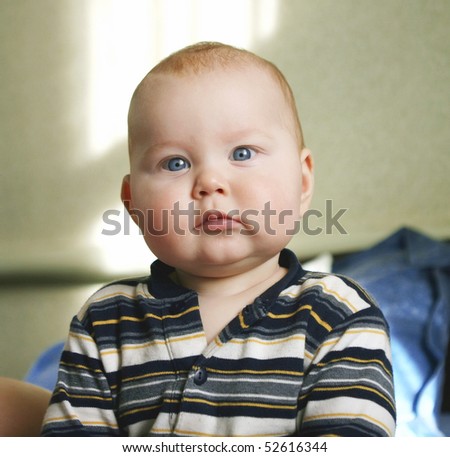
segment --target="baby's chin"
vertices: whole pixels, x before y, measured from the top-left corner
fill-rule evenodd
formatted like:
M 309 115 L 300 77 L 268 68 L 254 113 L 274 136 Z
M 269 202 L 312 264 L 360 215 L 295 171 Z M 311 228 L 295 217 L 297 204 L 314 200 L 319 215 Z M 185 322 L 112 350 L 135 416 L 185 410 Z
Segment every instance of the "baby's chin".
M 288 236 L 274 236 L 262 232 L 252 236 L 239 235 L 225 236 L 203 236 L 178 238 L 145 240 L 157 258 L 178 270 L 183 271 L 191 275 L 208 278 L 220 278 L 240 274 L 257 267 L 280 253 L 282 249 L 286 247 L 292 237 Z
M 274 252 L 254 253 L 245 255 L 241 252 L 234 255 L 229 252 L 216 252 L 203 256 L 199 256 L 194 260 L 184 261 L 169 259 L 165 262 L 172 266 L 177 270 L 191 276 L 208 279 L 216 279 L 227 278 L 240 275 L 245 274 L 257 268 L 275 256 L 278 258 L 279 252 L 278 250 Z

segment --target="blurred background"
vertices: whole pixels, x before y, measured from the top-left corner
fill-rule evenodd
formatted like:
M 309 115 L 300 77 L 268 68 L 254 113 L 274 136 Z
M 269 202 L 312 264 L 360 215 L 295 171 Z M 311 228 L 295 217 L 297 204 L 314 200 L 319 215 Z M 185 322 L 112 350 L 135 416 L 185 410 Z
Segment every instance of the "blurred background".
M 336 256 L 367 248 L 402 227 L 411 227 L 441 241 L 450 239 L 449 183 L 450 161 L 449 71 L 450 61 L 450 3 L 446 0 L 317 0 L 1 0 L 0 5 L 0 137 L 1 143 L 0 188 L 3 198 L 0 209 L 0 375 L 23 378 L 35 358 L 47 347 L 65 338 L 71 318 L 99 285 L 118 277 L 147 274 L 152 257 L 138 233 L 124 213 L 120 199 L 121 178 L 127 173 L 126 119 L 129 100 L 137 83 L 161 58 L 183 46 L 202 40 L 215 40 L 250 49 L 277 64 L 294 88 L 307 145 L 315 155 L 316 187 L 313 208 L 326 213 L 327 200 L 331 201 L 333 214 L 346 209 L 338 221 L 347 234 L 327 226 L 324 219 L 311 221 L 322 234 L 296 236 L 291 246 L 302 260 L 326 253 Z M 122 230 L 113 237 L 104 214 L 111 209 Z

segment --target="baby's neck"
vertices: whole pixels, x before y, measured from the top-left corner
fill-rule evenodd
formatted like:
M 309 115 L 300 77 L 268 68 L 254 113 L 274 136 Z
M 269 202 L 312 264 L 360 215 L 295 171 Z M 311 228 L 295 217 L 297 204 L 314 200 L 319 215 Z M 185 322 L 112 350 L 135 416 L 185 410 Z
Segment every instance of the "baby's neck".
M 246 305 L 250 304 L 267 289 L 278 281 L 286 274 L 286 270 L 278 264 L 278 255 L 255 268 L 235 275 L 223 277 L 201 277 L 189 275 L 182 272 L 177 272 L 178 281 L 184 286 L 197 291 L 202 322 L 207 342 L 210 343 L 231 320 L 239 314 Z
M 209 296 L 218 298 L 238 296 L 243 294 L 247 295 L 251 291 L 260 291 L 253 297 L 256 298 L 262 292 L 282 278 L 287 271 L 278 264 L 279 254 L 259 264 L 255 267 L 224 276 L 217 275 L 209 276 L 201 276 L 178 270 L 176 272 L 176 279 L 178 283 L 190 289 L 197 291 L 199 296 L 207 297 Z

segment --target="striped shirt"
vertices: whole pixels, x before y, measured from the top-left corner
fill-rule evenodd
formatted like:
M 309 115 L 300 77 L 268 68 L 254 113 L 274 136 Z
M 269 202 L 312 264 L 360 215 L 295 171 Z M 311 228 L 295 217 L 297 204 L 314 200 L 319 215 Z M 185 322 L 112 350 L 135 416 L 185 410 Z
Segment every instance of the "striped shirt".
M 69 336 L 61 359 L 57 384 L 41 432 L 45 436 L 389 436 L 395 433 L 395 409 L 388 329 L 382 313 L 365 291 L 346 277 L 304 271 L 291 251 L 283 250 L 280 256 L 280 265 L 288 269 L 288 274 L 242 310 L 208 345 L 202 326 L 196 292 L 171 282 L 170 275 L 173 269 L 159 261 L 152 264 L 151 276 L 112 283 L 96 292 L 72 321 Z

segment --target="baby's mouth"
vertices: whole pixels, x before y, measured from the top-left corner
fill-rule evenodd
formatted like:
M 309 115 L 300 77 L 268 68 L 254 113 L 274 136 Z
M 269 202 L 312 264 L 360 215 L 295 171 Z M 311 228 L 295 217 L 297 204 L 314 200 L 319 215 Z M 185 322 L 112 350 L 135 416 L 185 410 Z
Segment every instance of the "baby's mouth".
M 198 230 L 211 231 L 215 231 L 213 232 L 228 230 L 232 229 L 235 225 L 242 225 L 242 223 L 237 216 L 232 217 L 225 213 L 221 211 L 217 210 L 209 210 L 204 213 L 196 224 L 194 228 Z

